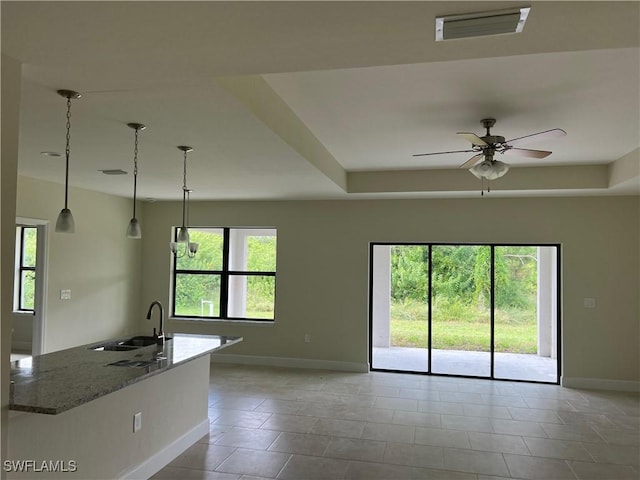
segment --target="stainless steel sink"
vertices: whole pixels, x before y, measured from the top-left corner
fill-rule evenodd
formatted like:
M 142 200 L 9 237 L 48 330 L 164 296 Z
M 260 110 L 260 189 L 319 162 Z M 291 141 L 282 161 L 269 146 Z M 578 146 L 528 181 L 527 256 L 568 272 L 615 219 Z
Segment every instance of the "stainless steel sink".
M 139 348 L 157 344 L 157 338 L 153 336 L 136 336 L 92 346 L 88 348 L 97 351 L 125 351 L 134 350 Z M 164 336 L 165 341 L 171 339 L 171 337 Z
M 99 351 L 125 351 L 134 350 L 141 347 L 127 345 L 123 345 L 115 343 L 111 344 L 103 344 L 95 346 L 89 347 L 90 350 Z
M 157 338 L 152 336 L 135 336 L 125 341 L 119 342 L 120 345 L 127 346 L 141 347 L 146 346 L 157 344 Z

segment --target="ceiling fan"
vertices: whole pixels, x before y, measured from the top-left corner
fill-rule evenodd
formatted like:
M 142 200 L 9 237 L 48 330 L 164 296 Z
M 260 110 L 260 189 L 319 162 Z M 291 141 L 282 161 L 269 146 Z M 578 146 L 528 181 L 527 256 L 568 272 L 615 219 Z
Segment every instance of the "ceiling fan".
M 493 158 L 496 153 L 518 155 L 531 158 L 541 159 L 551 155 L 551 151 L 536 150 L 521 148 L 519 147 L 535 141 L 547 140 L 567 135 L 563 129 L 552 129 L 508 140 L 501 136 L 491 134 L 490 130 L 495 124 L 496 120 L 492 118 L 481 119 L 482 126 L 486 129 L 486 134 L 480 137 L 473 133 L 459 132 L 457 134 L 472 144 L 472 149 L 429 153 L 414 154 L 413 156 L 421 156 L 471 152 L 477 153 L 459 167 L 462 168 L 469 168 L 471 173 L 479 179 L 493 180 L 502 177 L 509 169 L 509 165 Z

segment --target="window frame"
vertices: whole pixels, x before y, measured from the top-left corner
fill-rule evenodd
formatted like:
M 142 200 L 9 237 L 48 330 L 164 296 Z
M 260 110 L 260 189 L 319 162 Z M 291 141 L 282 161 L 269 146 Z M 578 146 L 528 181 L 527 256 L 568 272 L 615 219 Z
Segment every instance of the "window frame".
M 14 304 L 14 312 L 21 313 L 35 313 L 35 305 L 36 299 L 34 290 L 33 308 L 24 308 L 23 301 L 24 284 L 23 277 L 24 272 L 33 272 L 34 282 L 36 281 L 38 258 L 38 236 L 39 234 L 37 226 L 25 225 L 16 225 L 16 231 L 17 249 L 16 253 L 15 278 L 15 288 L 16 292 Z M 25 230 L 34 230 L 36 237 L 36 258 L 33 266 L 24 266 L 25 260 L 24 256 L 25 246 Z
M 178 258 L 172 254 L 171 295 L 171 318 L 178 320 L 221 321 L 235 321 L 275 323 L 275 303 L 276 293 L 274 284 L 274 318 L 261 318 L 229 316 L 229 279 L 233 276 L 255 276 L 276 278 L 276 271 L 260 271 L 230 270 L 231 230 L 256 230 L 275 231 L 274 237 L 276 238 L 276 263 L 277 261 L 277 230 L 273 227 L 229 227 L 209 226 L 205 227 L 190 227 L 194 228 L 223 230 L 222 270 L 205 270 L 177 269 Z M 219 316 L 202 315 L 176 315 L 176 294 L 177 278 L 178 274 L 187 275 L 205 275 L 220 276 Z M 177 240 L 178 227 L 172 227 L 174 241 Z
M 369 332 L 368 336 L 369 348 L 369 363 L 371 371 L 382 371 L 418 375 L 483 379 L 495 381 L 500 381 L 560 385 L 563 372 L 562 328 L 563 321 L 562 296 L 562 263 L 563 249 L 562 244 L 539 242 L 534 243 L 482 242 L 465 243 L 461 242 L 383 242 L 369 242 L 369 297 L 368 301 L 369 319 Z M 556 318 L 556 380 L 552 381 L 506 378 L 495 376 L 495 255 L 495 249 L 501 247 L 546 247 L 555 248 L 555 273 L 557 280 L 554 293 L 556 298 L 555 314 Z M 443 246 L 483 246 L 491 248 L 491 263 L 490 284 L 491 294 L 490 307 L 491 311 L 490 326 L 490 376 L 482 376 L 433 372 L 432 367 L 432 315 L 433 311 L 432 306 L 433 248 Z M 374 344 L 373 336 L 374 328 L 374 250 L 375 246 L 425 246 L 429 247 L 428 282 L 428 358 L 426 371 L 396 370 L 385 368 L 375 367 L 373 354 Z

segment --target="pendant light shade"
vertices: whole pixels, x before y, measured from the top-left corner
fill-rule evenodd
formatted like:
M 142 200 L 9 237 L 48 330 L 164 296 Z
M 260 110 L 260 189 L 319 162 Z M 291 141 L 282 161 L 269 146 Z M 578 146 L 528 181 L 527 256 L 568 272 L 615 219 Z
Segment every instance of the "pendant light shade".
M 510 167 L 502 161 L 485 159 L 484 161 L 476 165 L 470 169 L 470 172 L 479 179 L 495 180 L 501 177 L 507 173 Z
M 59 95 L 67 99 L 67 111 L 66 116 L 67 120 L 66 125 L 66 142 L 65 155 L 66 159 L 65 166 L 65 196 L 64 207 L 61 211 L 57 219 L 56 224 L 55 231 L 59 233 L 75 233 L 75 223 L 71 211 L 68 207 L 69 166 L 70 152 L 70 141 L 71 99 L 76 99 L 82 97 L 79 93 L 69 90 L 57 90 Z
M 137 185 L 138 164 L 137 160 L 138 154 L 138 135 L 139 131 L 144 130 L 146 126 L 139 123 L 129 123 L 128 126 L 135 130 L 134 147 L 134 168 L 133 175 L 134 179 L 133 190 L 133 212 L 132 217 L 128 225 L 126 233 L 127 237 L 131 239 L 141 239 L 142 233 L 140 224 L 136 216 Z
M 188 229 L 184 226 L 183 226 L 179 228 L 177 238 L 177 242 L 182 243 L 189 242 L 189 234 Z
M 127 229 L 126 234 L 128 238 L 133 239 L 141 239 L 141 227 L 139 222 L 136 218 L 132 218 L 129 223 Z
M 75 224 L 74 219 L 71 212 L 69 208 L 63 208 L 60 213 L 58 217 L 56 222 L 55 231 L 59 233 L 75 233 Z

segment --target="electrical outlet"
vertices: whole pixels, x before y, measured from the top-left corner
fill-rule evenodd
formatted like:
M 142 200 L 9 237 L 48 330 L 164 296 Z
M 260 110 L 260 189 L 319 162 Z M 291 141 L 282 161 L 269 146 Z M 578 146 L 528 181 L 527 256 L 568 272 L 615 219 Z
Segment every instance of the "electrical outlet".
M 133 432 L 135 433 L 142 429 L 142 414 L 143 413 L 139 412 L 135 414 L 134 413 L 133 422 Z
M 306 343 L 310 343 L 311 341 L 311 334 L 305 334 L 304 338 L 304 342 Z
M 60 299 L 63 300 L 70 300 L 71 298 L 71 290 L 69 289 L 64 289 L 60 290 Z
M 595 308 L 596 306 L 596 300 L 593 298 L 584 298 L 583 301 L 584 308 Z

